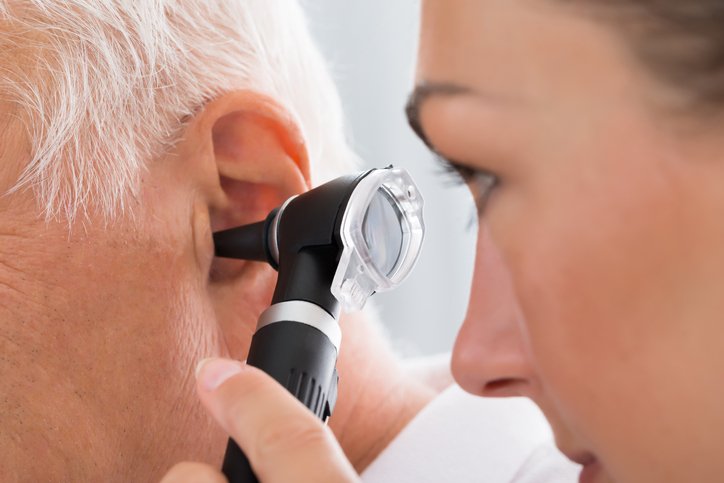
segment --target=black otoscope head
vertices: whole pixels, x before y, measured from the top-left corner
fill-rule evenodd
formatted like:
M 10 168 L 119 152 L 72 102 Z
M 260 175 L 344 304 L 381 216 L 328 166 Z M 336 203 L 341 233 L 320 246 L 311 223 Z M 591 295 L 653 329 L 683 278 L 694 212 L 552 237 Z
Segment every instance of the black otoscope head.
M 389 167 L 338 178 L 296 197 L 291 198 L 263 221 L 215 233 L 214 240 L 217 256 L 267 262 L 280 272 L 273 298 L 273 304 L 289 301 L 304 301 L 314 303 L 336 318 L 339 314 L 341 302 L 352 308 L 360 308 L 368 296 L 377 291 L 391 289 L 407 276 L 418 256 L 424 232 L 422 220 L 422 199 L 413 181 L 405 171 Z
M 308 301 L 321 307 L 335 317 L 339 315 L 339 303 L 330 290 L 343 246 L 339 233 L 339 226 L 347 203 L 356 185 L 367 173 L 343 176 L 289 200 L 281 207 L 272 211 L 264 221 L 219 232 L 214 234 L 216 256 L 267 262 L 280 272 L 272 303 L 294 300 Z

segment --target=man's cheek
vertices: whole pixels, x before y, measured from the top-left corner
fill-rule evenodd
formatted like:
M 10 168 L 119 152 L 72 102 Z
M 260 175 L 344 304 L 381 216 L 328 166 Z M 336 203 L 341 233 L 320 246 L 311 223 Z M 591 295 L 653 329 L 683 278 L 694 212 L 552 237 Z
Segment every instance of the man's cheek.
M 223 355 L 223 337 L 213 305 L 208 295 L 208 290 L 206 286 L 192 280 L 179 287 L 174 295 L 175 300 L 172 306 L 168 323 L 172 333 L 172 339 L 178 342 L 176 349 L 180 357 L 193 366 L 202 358 L 212 356 Z

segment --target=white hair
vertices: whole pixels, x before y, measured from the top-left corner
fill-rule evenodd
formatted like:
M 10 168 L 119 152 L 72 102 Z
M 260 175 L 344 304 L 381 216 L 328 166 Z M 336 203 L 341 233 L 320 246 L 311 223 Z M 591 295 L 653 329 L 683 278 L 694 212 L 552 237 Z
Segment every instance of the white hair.
M 128 208 L 127 197 L 137 193 L 141 169 L 176 143 L 185 121 L 207 102 L 225 92 L 250 88 L 275 98 L 297 118 L 306 140 L 315 182 L 331 177 L 355 159 L 343 138 L 341 106 L 335 88 L 322 59 L 308 33 L 301 9 L 293 0 L 0 0 L 0 99 L 13 105 L 13 113 L 25 126 L 31 154 L 13 190 L 34 188 L 45 216 L 72 218 L 92 206 L 113 217 Z

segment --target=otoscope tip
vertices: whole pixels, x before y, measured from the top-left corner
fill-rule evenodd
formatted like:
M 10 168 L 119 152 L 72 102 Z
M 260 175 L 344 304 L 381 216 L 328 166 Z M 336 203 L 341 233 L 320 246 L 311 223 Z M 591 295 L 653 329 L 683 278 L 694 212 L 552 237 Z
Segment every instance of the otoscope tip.
M 215 249 L 215 254 L 217 257 L 241 259 L 267 262 L 268 260 L 266 245 L 267 239 L 267 225 L 266 220 L 249 225 L 245 225 L 214 233 L 213 238 Z

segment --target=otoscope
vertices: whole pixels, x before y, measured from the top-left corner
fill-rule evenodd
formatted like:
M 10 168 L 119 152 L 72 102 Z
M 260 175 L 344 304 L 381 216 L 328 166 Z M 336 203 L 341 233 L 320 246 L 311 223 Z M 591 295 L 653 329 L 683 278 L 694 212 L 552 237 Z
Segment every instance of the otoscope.
M 260 222 L 214 233 L 216 256 L 266 262 L 278 271 L 278 279 L 270 307 L 261 314 L 249 350 L 247 363 L 263 370 L 281 384 L 318 417 L 326 422 L 333 412 L 336 400 L 338 379 L 336 366 L 342 335 L 337 321 L 341 309 L 352 311 L 361 309 L 370 295 L 395 288 L 407 277 L 417 261 L 424 235 L 423 200 L 414 182 L 407 171 L 390 166 L 338 178 L 300 195 L 289 199 Z M 248 460 L 234 440 L 230 438 L 221 470 L 231 483 L 257 482 Z

